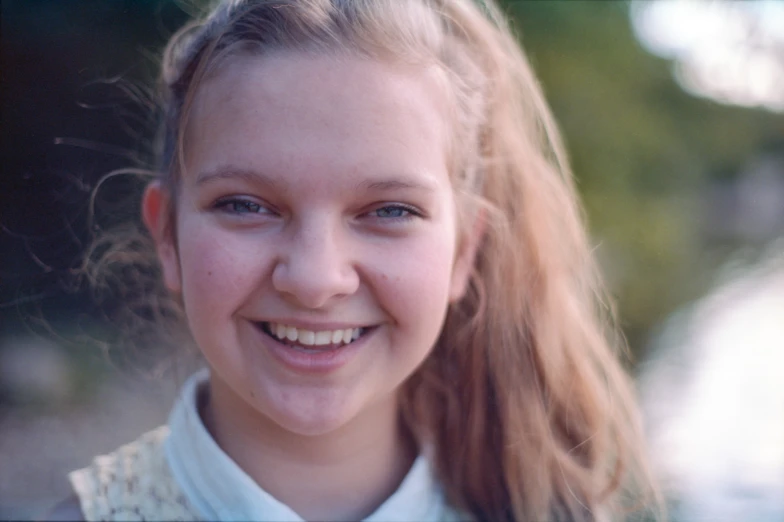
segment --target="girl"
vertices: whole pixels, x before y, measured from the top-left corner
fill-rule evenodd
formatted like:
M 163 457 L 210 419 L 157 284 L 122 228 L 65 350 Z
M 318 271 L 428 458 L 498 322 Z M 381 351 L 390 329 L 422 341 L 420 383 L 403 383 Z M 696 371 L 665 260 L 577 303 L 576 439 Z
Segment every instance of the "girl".
M 54 514 L 104 519 L 590 521 L 641 516 L 654 489 L 646 469 L 631 386 L 611 350 L 619 342 L 604 320 L 601 293 L 560 140 L 533 74 L 495 4 L 470 0 L 225 0 L 203 19 L 176 33 L 164 54 L 161 81 L 165 113 L 159 174 L 143 194 L 142 215 L 157 253 L 164 294 L 149 297 L 165 331 L 174 331 L 172 310 L 177 310 L 209 368 L 188 380 L 167 425 L 69 475 L 77 497 Z

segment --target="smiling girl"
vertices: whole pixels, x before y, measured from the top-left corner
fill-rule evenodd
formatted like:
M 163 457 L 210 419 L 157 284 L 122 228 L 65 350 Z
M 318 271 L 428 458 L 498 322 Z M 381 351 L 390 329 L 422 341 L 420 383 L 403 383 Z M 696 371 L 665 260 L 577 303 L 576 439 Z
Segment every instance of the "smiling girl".
M 164 55 L 161 84 L 165 113 L 160 171 L 143 196 L 142 215 L 157 252 L 162 295 L 149 300 L 169 310 L 162 296 L 174 301 L 208 368 L 187 381 L 167 425 L 69 475 L 76 497 L 57 510 L 93 520 L 440 520 L 569 521 L 614 520 L 640 516 L 654 490 L 647 471 L 631 384 L 613 355 L 616 339 L 603 316 L 602 295 L 560 141 L 532 72 L 494 3 L 468 0 L 229 0 L 175 35 Z

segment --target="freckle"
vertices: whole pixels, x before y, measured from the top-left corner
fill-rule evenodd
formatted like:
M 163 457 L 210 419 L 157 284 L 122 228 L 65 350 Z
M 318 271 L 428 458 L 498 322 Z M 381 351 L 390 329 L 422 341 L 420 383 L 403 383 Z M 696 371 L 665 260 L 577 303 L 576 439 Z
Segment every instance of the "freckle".
M 212 275 L 212 271 L 208 271 L 208 276 L 211 276 Z

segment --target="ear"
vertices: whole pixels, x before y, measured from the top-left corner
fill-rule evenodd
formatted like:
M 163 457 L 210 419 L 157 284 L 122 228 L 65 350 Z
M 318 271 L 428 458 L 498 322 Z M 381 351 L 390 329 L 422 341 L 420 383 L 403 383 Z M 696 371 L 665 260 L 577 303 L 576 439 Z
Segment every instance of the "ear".
M 164 190 L 159 181 L 154 181 L 147 186 L 144 193 L 142 203 L 142 218 L 155 243 L 157 253 L 161 267 L 165 286 L 173 293 L 179 293 L 181 289 L 181 281 L 179 263 L 173 231 L 173 223 L 170 223 L 170 216 L 171 200 L 168 192 Z
M 472 223 L 468 231 L 460 243 L 453 268 L 449 294 L 449 301 L 453 303 L 461 299 L 465 293 L 475 261 L 478 250 L 486 231 L 487 219 L 486 210 L 480 209 L 475 215 Z

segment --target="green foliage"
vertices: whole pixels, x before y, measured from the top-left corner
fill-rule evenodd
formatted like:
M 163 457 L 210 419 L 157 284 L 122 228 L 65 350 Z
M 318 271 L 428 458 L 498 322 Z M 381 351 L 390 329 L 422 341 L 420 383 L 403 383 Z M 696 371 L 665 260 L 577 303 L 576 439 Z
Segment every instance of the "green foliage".
M 711 270 L 734 245 L 710 245 L 705 238 L 704 196 L 713 180 L 733 180 L 751 155 L 784 136 L 784 124 L 780 115 L 716 104 L 685 93 L 674 81 L 670 63 L 646 53 L 633 36 L 627 2 L 604 0 L 522 1 L 498 0 L 511 16 L 563 131 L 598 252 L 611 288 L 618 298 L 623 323 L 634 348 L 640 348 L 649 328 L 680 304 L 705 291 Z M 98 144 L 95 150 L 114 151 L 124 149 L 136 154 L 149 125 L 150 102 L 141 86 L 153 84 L 159 49 L 201 1 L 197 0 L 119 0 L 92 2 L 43 0 L 3 4 L 8 30 L 4 34 L 5 92 L 8 103 L 4 164 L 10 175 L 6 177 L 26 190 L 6 212 L 15 221 L 3 225 L 20 233 L 46 237 L 47 251 L 57 252 L 52 238 L 67 235 L 53 232 L 60 225 L 43 213 L 35 211 L 40 194 L 51 194 L 55 174 L 27 181 L 27 172 L 89 171 L 101 174 L 128 165 L 127 158 L 85 153 L 76 147 L 52 147 L 54 137 L 63 136 Z M 19 273 L 24 263 L 26 279 L 16 285 L 21 288 L 46 288 L 40 294 L 55 293 L 51 269 L 40 282 L 27 250 L 16 242 L 0 264 L 6 273 Z M 52 215 L 80 215 L 84 200 L 74 197 L 53 202 Z M 108 104 L 92 91 L 107 84 L 120 89 L 122 102 L 136 102 L 137 110 L 112 98 Z M 0 311 L 0 321 L 9 332 L 18 328 L 17 314 L 8 306 Z M 112 108 L 124 123 L 102 111 L 85 111 L 76 104 Z M 4 291 L 5 302 L 15 299 L 16 286 L 9 284 Z M 87 241 L 88 230 L 75 226 L 79 241 Z M 55 304 L 65 316 L 79 307 Z
M 761 111 L 723 106 L 685 93 L 675 82 L 670 63 L 647 53 L 635 39 L 630 22 L 628 3 L 616 1 L 506 1 L 501 3 L 514 22 L 516 29 L 538 75 L 564 135 L 604 271 L 618 302 L 622 321 L 635 352 L 639 354 L 647 331 L 674 308 L 704 291 L 710 278 L 710 264 L 706 270 L 703 218 L 704 194 L 713 177 L 733 177 L 747 158 L 761 149 L 766 139 L 782 132 L 781 117 Z

